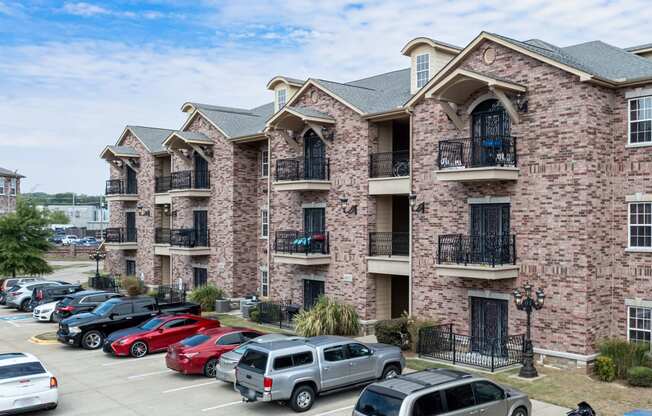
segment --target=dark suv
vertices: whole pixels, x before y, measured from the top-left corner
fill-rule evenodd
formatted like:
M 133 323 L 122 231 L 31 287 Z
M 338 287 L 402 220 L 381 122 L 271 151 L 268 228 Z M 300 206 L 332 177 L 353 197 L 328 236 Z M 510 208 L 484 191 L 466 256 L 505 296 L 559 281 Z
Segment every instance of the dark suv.
M 89 312 L 99 305 L 109 299 L 120 296 L 119 294 L 112 292 L 92 290 L 85 290 L 67 296 L 60 301 L 54 313 L 54 320 L 58 321 L 79 313 Z
M 33 289 L 29 306 L 29 310 L 34 310 L 34 308 L 40 305 L 61 300 L 67 296 L 83 290 L 80 284 L 67 284 L 66 285 L 37 287 Z

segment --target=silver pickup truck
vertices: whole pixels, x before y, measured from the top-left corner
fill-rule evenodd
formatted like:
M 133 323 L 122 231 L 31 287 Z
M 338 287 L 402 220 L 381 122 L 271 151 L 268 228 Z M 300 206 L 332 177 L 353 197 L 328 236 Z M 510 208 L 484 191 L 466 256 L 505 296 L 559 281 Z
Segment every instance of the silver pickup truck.
M 270 401 L 289 402 L 290 407 L 297 412 L 307 411 L 311 408 L 317 395 L 330 393 L 370 383 L 380 379 L 393 378 L 401 373 L 406 363 L 399 348 L 384 344 L 364 344 L 349 338 L 333 336 L 321 336 L 293 341 L 279 341 L 249 346 L 236 368 L 236 387 L 245 401 Z

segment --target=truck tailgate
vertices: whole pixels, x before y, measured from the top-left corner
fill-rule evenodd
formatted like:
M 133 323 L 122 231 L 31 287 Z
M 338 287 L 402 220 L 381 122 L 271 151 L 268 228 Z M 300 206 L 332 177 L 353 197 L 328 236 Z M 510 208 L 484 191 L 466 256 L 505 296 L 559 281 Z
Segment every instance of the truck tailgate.
M 251 400 L 255 400 L 257 395 L 263 394 L 264 388 L 264 376 L 267 365 L 268 356 L 267 352 L 249 348 L 245 353 L 236 367 L 236 382 L 239 387 L 245 387 L 239 389 L 243 396 Z

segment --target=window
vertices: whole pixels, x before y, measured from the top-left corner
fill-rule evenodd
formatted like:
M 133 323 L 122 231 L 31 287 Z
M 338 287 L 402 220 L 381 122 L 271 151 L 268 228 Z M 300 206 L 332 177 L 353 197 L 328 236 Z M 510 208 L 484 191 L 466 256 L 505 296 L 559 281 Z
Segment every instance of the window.
M 261 176 L 266 178 L 269 174 L 269 154 L 268 150 L 263 150 L 261 153 Z
M 186 325 L 186 319 L 176 319 L 169 321 L 163 325 L 163 328 L 168 329 L 173 328 L 177 328 L 182 327 Z
M 240 332 L 235 332 L 237 333 L 233 333 L 227 334 L 223 336 L 218 340 L 217 345 L 237 345 L 241 343 L 242 341 L 242 337 Z
M 268 210 L 266 209 L 261 209 L 261 238 L 265 239 L 268 238 L 269 230 L 269 219 Z
M 288 356 L 283 356 L 275 358 L 273 366 L 274 370 L 280 370 L 290 368 L 292 367 L 292 356 L 290 355 L 286 355 Z
M 4 195 L 5 193 L 5 179 L 4 177 L 0 177 L 0 195 Z
M 652 327 L 652 308 L 632 307 L 628 307 L 628 340 L 632 342 L 643 342 L 650 343 L 651 341 Z
M 287 94 L 286 89 L 280 89 L 276 91 L 277 107 L 279 111 L 286 103 L 287 98 Z
M 112 314 L 116 314 L 118 316 L 128 315 L 132 313 L 133 311 L 132 304 L 130 303 L 119 303 L 121 304 L 116 304 L 114 308 L 111 311 Z
M 11 178 L 10 185 L 10 194 L 12 195 L 16 195 L 17 191 L 17 179 L 15 178 Z
M 502 389 L 492 383 L 485 381 L 480 381 L 473 384 L 475 394 L 476 404 L 480 405 L 481 404 L 487 403 L 504 399 L 504 393 Z
M 126 260 L 126 275 L 128 276 L 132 276 L 136 275 L 136 262 L 133 260 Z
M 420 54 L 422 55 L 417 55 L 416 60 L 416 84 L 417 88 L 421 88 L 428 82 L 429 78 L 429 60 L 430 54 Z
M 648 96 L 629 100 L 629 144 L 652 143 L 652 96 Z
M 7 379 L 19 377 L 26 377 L 39 374 L 44 374 L 45 370 L 42 365 L 38 362 L 28 362 L 26 363 L 22 363 L 4 366 L 3 365 L 2 370 L 0 373 L 0 379 Z
M 652 203 L 631 203 L 629 206 L 629 247 L 634 248 L 652 248 Z
M 262 297 L 267 297 L 269 294 L 268 270 L 264 269 L 265 270 L 261 270 L 261 285 L 260 292 Z
M 274 370 L 280 370 L 303 365 L 309 364 L 313 362 L 313 356 L 311 352 L 308 351 L 290 355 L 282 356 L 275 358 L 273 366 Z
M 425 395 L 417 399 L 414 405 L 412 414 L 415 416 L 434 416 L 443 413 L 443 407 L 441 393 L 440 391 L 436 391 Z
M 474 397 L 472 389 L 471 384 L 465 384 L 459 386 L 453 387 L 446 390 L 445 393 L 448 410 L 450 412 L 469 407 L 474 406 Z
M 262 335 L 261 334 L 253 332 L 243 332 L 242 335 L 245 341 L 249 341 L 250 340 L 258 337 Z
M 327 361 L 333 362 L 345 360 L 347 358 L 344 350 L 344 346 L 339 346 L 335 347 L 332 347 L 324 349 L 324 359 Z
M 363 345 L 361 344 L 355 343 L 351 343 L 353 344 L 348 344 L 349 357 L 352 358 L 356 358 L 368 356 L 371 354 L 369 349 Z
M 207 284 L 207 269 L 203 268 L 199 268 L 195 267 L 194 269 L 193 267 L 193 287 L 197 288 L 206 286 Z
M 249 367 L 249 369 L 258 372 L 264 372 L 266 368 L 267 364 L 268 355 L 264 352 L 249 348 L 244 354 L 238 365 Z
M 398 416 L 403 400 L 399 398 L 389 396 L 373 389 L 374 388 L 366 388 L 363 392 L 359 399 L 355 409 L 358 412 L 365 415 L 390 416 Z M 415 416 L 419 414 L 416 412 Z

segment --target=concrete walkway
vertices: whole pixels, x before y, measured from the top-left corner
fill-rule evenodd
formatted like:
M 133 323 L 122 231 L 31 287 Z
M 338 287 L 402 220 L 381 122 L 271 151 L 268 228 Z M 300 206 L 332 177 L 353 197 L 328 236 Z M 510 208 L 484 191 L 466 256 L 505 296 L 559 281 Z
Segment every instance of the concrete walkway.
M 552 404 L 540 401 L 535 400 L 531 400 L 532 404 L 532 410 L 533 416 L 561 416 L 566 415 L 566 413 L 571 410 L 569 409 Z

